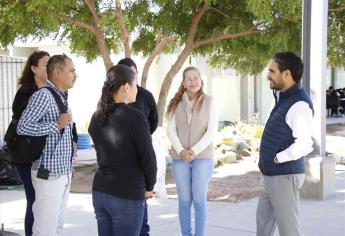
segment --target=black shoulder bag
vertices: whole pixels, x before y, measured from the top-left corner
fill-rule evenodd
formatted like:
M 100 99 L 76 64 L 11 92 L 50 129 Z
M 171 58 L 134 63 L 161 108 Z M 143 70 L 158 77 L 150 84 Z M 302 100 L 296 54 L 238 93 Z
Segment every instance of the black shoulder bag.
M 9 149 L 11 155 L 12 163 L 17 164 L 29 164 L 36 160 L 40 158 L 41 155 L 46 143 L 46 139 L 47 135 L 43 136 L 34 136 L 20 135 L 16 133 L 17 126 L 19 119 L 13 118 L 6 132 L 4 139 Z M 63 103 L 60 97 L 54 89 L 50 87 L 42 87 L 49 90 L 53 96 L 58 106 L 61 113 L 67 113 L 67 106 L 63 104 Z M 28 101 L 26 103 L 23 107 L 22 113 L 25 109 L 27 105 Z

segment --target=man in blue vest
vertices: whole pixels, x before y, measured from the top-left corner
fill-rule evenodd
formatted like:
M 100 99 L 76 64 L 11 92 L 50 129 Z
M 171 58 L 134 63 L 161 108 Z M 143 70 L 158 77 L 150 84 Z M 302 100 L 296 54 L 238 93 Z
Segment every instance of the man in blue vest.
M 258 203 L 256 216 L 257 230 L 257 236 L 272 236 L 276 227 L 278 224 L 279 236 L 301 236 L 299 222 L 299 191 L 304 181 L 305 175 L 305 170 L 304 157 L 313 150 L 313 142 L 311 137 L 313 110 L 313 106 L 309 96 L 302 87 L 300 82 L 303 71 L 303 64 L 301 58 L 291 52 L 279 52 L 272 59 L 267 77 L 275 99 L 275 104 L 266 123 L 260 146 L 260 152 L 259 167 L 262 174 L 262 183 Z

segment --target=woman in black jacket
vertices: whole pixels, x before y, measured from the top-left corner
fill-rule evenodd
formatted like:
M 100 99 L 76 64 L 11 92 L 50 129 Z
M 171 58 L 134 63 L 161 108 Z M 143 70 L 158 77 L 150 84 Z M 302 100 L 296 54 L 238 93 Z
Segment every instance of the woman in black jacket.
M 12 107 L 13 115 L 13 119 L 19 120 L 32 94 L 36 91 L 41 87 L 45 86 L 47 79 L 47 75 L 46 66 L 48 61 L 50 57 L 49 53 L 44 51 L 34 51 L 28 58 L 19 81 L 19 88 L 15 96 Z M 16 158 L 12 156 L 12 161 L 15 165 L 18 173 L 24 186 L 26 196 L 27 204 L 25 218 L 25 236 L 32 236 L 32 227 L 34 219 L 33 217 L 32 206 L 35 199 L 35 192 L 31 180 L 31 169 L 32 163 L 25 160 L 25 156 Z
M 142 113 L 126 104 L 135 102 L 137 91 L 135 76 L 128 66 L 117 65 L 110 68 L 107 74 L 107 78 L 102 89 L 101 101 L 97 110 L 94 114 L 90 122 L 89 131 L 94 143 L 97 155 L 97 162 L 98 166 L 93 183 L 93 204 L 98 225 L 98 234 L 101 236 L 117 235 L 126 236 L 134 236 L 139 235 L 141 224 L 143 219 L 145 198 L 149 198 L 153 196 L 153 189 L 156 179 L 156 175 L 157 167 L 148 124 Z

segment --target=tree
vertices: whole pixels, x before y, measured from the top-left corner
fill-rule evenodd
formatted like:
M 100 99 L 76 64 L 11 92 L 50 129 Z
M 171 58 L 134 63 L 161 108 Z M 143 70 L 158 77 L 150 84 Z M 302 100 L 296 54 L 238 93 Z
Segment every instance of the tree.
M 157 34 L 171 35 L 177 35 L 177 44 L 169 46 L 172 52 L 177 45 L 181 46 L 181 51 L 177 59 L 165 77 L 159 94 L 158 107 L 161 119 L 165 107 L 167 95 L 173 79 L 183 64 L 191 54 L 208 55 L 210 64 L 214 66 L 233 67 L 242 74 L 256 74 L 262 71 L 271 57 L 278 51 L 293 51 L 299 54 L 301 50 L 302 24 L 302 0 L 248 0 L 244 1 L 230 0 L 225 1 L 221 0 L 198 1 L 194 0 L 156 1 L 138 0 L 130 7 L 134 8 L 149 4 L 151 11 L 135 15 L 130 15 L 133 11 L 129 10 L 130 19 L 136 19 L 141 24 L 139 36 L 133 43 L 133 48 L 136 52 L 149 53 L 152 49 L 153 43 L 149 41 Z M 335 29 L 329 31 L 329 42 L 330 46 L 328 52 L 330 65 L 345 66 L 345 60 L 336 60 L 345 57 L 344 42 L 344 16 L 345 0 L 330 0 L 331 13 L 330 22 L 337 22 Z
M 345 0 L 329 0 L 328 35 L 328 65 L 335 67 L 345 67 Z
M 113 1 L 89 0 L 60 1 L 40 0 L 22 1 L 0 0 L 0 34 L 0 46 L 5 47 L 12 43 L 17 39 L 24 41 L 31 37 L 40 39 L 46 37 L 50 37 L 57 38 L 61 41 L 67 40 L 70 44 L 70 48 L 72 52 L 83 56 L 90 62 L 96 59 L 97 56 L 101 56 L 107 71 L 113 64 L 109 54 L 119 52 L 122 44 L 126 57 L 131 57 L 131 43 L 130 38 L 141 25 L 136 22 L 128 18 L 129 12 L 123 9 L 120 0 Z M 164 36 L 159 34 L 152 38 L 154 46 L 146 62 L 142 75 L 143 86 L 145 86 L 149 69 L 154 59 L 164 48 L 168 44 L 177 38 L 174 36 Z M 150 6 L 145 4 L 140 7 L 134 7 L 130 13 L 134 15 L 144 12 L 149 12 Z M 131 3 L 134 1 L 124 1 L 126 6 Z
M 193 54 L 210 55 L 210 61 L 212 65 L 222 66 L 226 67 L 231 66 L 243 73 L 256 73 L 262 70 L 273 53 L 279 49 L 288 49 L 296 50 L 301 42 L 295 38 L 300 38 L 300 28 L 295 26 L 301 21 L 301 2 L 298 6 L 294 0 L 261 1 L 255 0 L 239 1 L 235 0 L 221 1 L 150 1 L 138 0 L 131 8 L 139 7 L 146 3 L 151 5 L 153 10 L 140 15 L 132 15 L 130 16 L 145 26 L 140 28 L 139 37 L 133 42 L 133 49 L 144 54 L 149 53 L 152 49 L 149 39 L 159 33 L 166 35 L 172 34 L 177 35 L 177 44 L 169 49 L 173 50 L 177 46 L 181 46 L 181 52 L 164 79 L 159 95 L 158 108 L 162 117 L 169 89 L 175 76 L 189 56 Z M 286 9 L 283 7 L 291 5 L 295 7 Z
M 208 55 L 210 64 L 214 66 L 232 67 L 238 70 L 243 74 L 255 74 L 261 71 L 273 54 L 277 51 L 283 50 L 300 51 L 301 23 L 302 4 L 301 0 L 246 0 L 242 1 L 234 0 L 135 0 L 73 0 L 69 1 L 45 0 L 18 1 L 8 0 L 0 0 L 0 42 L 2 46 L 7 46 L 16 39 L 25 39 L 30 35 L 38 38 L 47 37 L 58 37 L 62 40 L 69 40 L 72 52 L 85 56 L 88 62 L 94 60 L 98 55 L 102 57 L 106 70 L 113 64 L 109 54 L 124 51 L 126 57 L 130 57 L 132 53 L 140 53 L 148 57 L 142 75 L 142 85 L 145 86 L 149 69 L 152 62 L 157 55 L 163 52 L 179 51 L 178 57 L 164 78 L 158 101 L 159 116 L 161 125 L 168 92 L 174 78 L 190 55 Z M 332 9 L 337 9 L 330 14 L 330 21 L 337 22 L 337 27 L 332 27 L 330 41 L 334 42 L 331 52 L 336 51 L 329 60 L 335 62 L 339 57 L 339 47 L 343 49 L 344 21 L 342 8 L 344 0 L 331 0 Z

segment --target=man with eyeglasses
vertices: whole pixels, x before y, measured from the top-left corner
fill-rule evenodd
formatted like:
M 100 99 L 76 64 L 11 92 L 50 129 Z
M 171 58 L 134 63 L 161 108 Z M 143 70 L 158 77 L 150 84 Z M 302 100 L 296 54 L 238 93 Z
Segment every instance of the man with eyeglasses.
M 47 86 L 54 91 L 55 95 L 59 97 L 64 105 L 68 110 L 67 90 L 73 87 L 77 77 L 74 64 L 70 58 L 63 54 L 50 57 L 47 66 L 48 81 L 46 86 L 40 89 L 31 96 L 30 100 L 19 121 L 17 129 L 18 134 L 22 135 L 37 136 L 46 136 L 46 143 L 42 153 L 39 159 L 33 163 L 31 173 L 32 181 L 35 191 L 35 201 L 33 205 L 34 222 L 33 227 L 33 236 L 55 236 L 63 229 L 63 217 L 66 206 L 70 188 L 73 150 L 72 137 L 72 117 L 70 113 L 60 113 L 60 109 L 58 105 L 55 101 L 53 93 L 48 90 Z
M 138 85 L 138 90 L 135 103 L 128 104 L 142 112 L 149 123 L 151 135 L 156 129 L 158 125 L 158 112 L 155 100 L 151 92 L 143 88 Z M 140 233 L 140 236 L 148 236 L 150 228 L 148 224 L 147 204 L 145 200 L 145 205 L 143 222 Z M 125 65 L 129 67 L 137 77 L 138 72 L 137 67 L 134 61 L 130 58 L 124 58 L 119 61 L 118 64 Z

